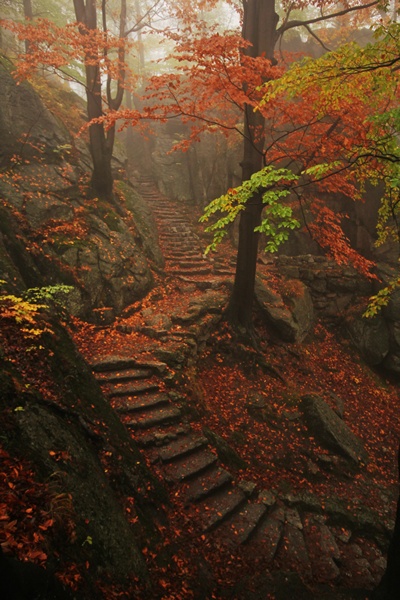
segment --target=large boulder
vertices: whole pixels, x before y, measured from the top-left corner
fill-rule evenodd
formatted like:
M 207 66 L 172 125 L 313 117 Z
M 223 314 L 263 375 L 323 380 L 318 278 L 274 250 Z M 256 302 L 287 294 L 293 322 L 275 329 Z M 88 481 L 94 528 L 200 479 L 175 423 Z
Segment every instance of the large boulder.
M 312 394 L 303 396 L 301 407 L 303 411 L 305 421 L 310 432 L 322 445 L 336 453 L 346 457 L 356 463 L 368 461 L 368 455 L 361 441 L 349 428 L 344 422 L 326 403 L 323 399 L 316 395 Z
M 153 282 L 152 276 L 145 256 L 135 243 L 128 228 L 122 220 L 118 219 L 118 230 L 111 230 L 104 221 L 95 215 L 91 215 L 89 229 L 86 237 L 75 244 L 67 244 L 61 249 L 60 254 L 63 262 L 74 269 L 82 265 L 80 276 L 84 290 L 84 299 L 89 306 L 95 308 L 112 307 L 117 315 L 125 307 L 142 297 L 150 290 Z
M 291 280 L 286 290 L 285 297 L 285 302 L 281 295 L 267 287 L 266 282 L 260 278 L 256 278 L 255 291 L 256 298 L 264 316 L 267 321 L 284 341 L 295 342 L 301 342 L 309 332 L 313 322 L 313 306 L 311 296 L 307 287 L 300 280 Z
M 374 366 L 381 364 L 390 351 L 390 341 L 388 325 L 386 321 L 382 316 L 378 315 L 372 318 L 366 318 L 361 316 L 351 316 L 347 321 L 347 328 L 352 341 L 364 359 L 369 365 Z
M 58 162 L 58 150 L 63 146 L 71 142 L 69 133 L 62 123 L 56 119 L 43 103 L 30 84 L 25 82 L 17 86 L 12 74 L 12 64 L 3 57 L 0 62 L 0 87 L 2 91 L 0 105 L 0 137 L 1 141 L 0 154 L 0 165 L 7 164 L 9 159 L 15 155 L 21 155 L 25 159 L 37 158 L 38 156 L 45 157 L 47 161 Z
M 171 316 L 172 322 L 182 325 L 190 325 L 197 322 L 206 315 L 221 315 L 227 302 L 227 291 L 210 289 L 205 291 L 201 296 L 194 296 L 183 311 L 181 306 L 179 306 L 172 312 Z

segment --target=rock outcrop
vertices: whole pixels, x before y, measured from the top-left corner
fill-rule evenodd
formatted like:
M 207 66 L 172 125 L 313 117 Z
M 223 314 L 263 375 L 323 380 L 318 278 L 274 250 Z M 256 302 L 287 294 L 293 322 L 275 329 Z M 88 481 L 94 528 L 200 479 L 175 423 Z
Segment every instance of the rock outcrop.
M 128 305 L 144 296 L 153 286 L 152 267 L 161 268 L 163 261 L 159 248 L 153 216 L 135 188 L 129 183 L 117 183 L 114 201 L 107 202 L 89 197 L 84 183 L 88 173 L 88 153 L 82 141 L 76 142 L 59 118 L 55 116 L 43 102 L 29 83 L 15 84 L 10 65 L 3 61 L 0 65 L 0 134 L 2 141 L 0 152 L 0 163 L 4 170 L 0 183 L 0 192 L 5 200 L 0 229 L 0 279 L 7 281 L 7 290 L 20 293 L 29 287 L 66 284 L 74 288 L 66 300 L 70 313 L 86 318 L 95 309 L 110 319 Z M 73 102 L 74 94 L 70 92 L 63 96 L 63 102 Z M 61 92 L 50 82 L 55 97 Z M 80 106 L 81 101 L 77 96 L 75 100 Z
M 340 417 L 325 403 L 324 400 L 316 395 L 307 395 L 302 398 L 302 408 L 304 413 L 304 417 L 311 434 L 325 446 L 332 451 L 344 456 L 352 461 L 356 463 L 363 462 L 367 462 L 368 456 L 361 441 L 357 437 L 348 427 Z
M 282 340 L 292 342 L 301 342 L 310 330 L 313 323 L 313 306 L 311 296 L 307 287 L 300 280 L 292 281 L 292 289 L 288 290 L 287 296 L 284 301 L 282 296 L 268 288 L 264 281 L 260 277 L 256 281 L 255 292 L 257 301 L 265 318 Z
M 311 297 L 316 316 L 335 326 L 344 325 L 345 332 L 368 365 L 382 367 L 397 376 L 400 374 L 400 291 L 394 292 L 388 304 L 376 317 L 369 319 L 363 317 L 369 298 L 376 293 L 380 286 L 387 284 L 396 278 L 396 269 L 385 264 L 378 264 L 377 271 L 381 284 L 376 281 L 370 281 L 349 267 L 342 267 L 326 257 L 309 255 L 295 256 L 277 256 L 275 263 L 278 273 L 283 274 L 290 283 L 299 279 L 306 285 Z M 286 314 L 286 330 L 290 323 L 290 315 L 282 311 L 282 303 L 276 298 L 265 303 L 274 306 L 274 314 L 281 318 Z
M 87 583 L 91 586 L 101 573 L 111 572 L 117 583 L 129 576 L 139 577 L 145 585 L 148 580 L 147 569 L 140 545 L 141 537 L 157 540 L 156 528 L 150 525 L 156 518 L 155 504 L 167 496 L 164 489 L 149 472 L 138 450 L 113 410 L 106 402 L 86 363 L 78 353 L 66 332 L 51 318 L 47 318 L 53 332 L 45 336 L 47 367 L 57 390 L 57 394 L 42 393 L 39 387 L 40 375 L 35 386 L 26 384 L 25 374 L 7 360 L 0 369 L 0 414 L 3 430 L 1 448 L 24 459 L 28 457 L 36 478 L 49 484 L 54 497 L 50 508 L 53 524 L 49 537 L 49 555 L 61 553 L 63 566 L 69 561 L 87 565 Z M 120 502 L 123 495 L 130 496 L 134 505 L 127 514 Z M 43 370 L 43 349 L 37 349 L 39 370 Z

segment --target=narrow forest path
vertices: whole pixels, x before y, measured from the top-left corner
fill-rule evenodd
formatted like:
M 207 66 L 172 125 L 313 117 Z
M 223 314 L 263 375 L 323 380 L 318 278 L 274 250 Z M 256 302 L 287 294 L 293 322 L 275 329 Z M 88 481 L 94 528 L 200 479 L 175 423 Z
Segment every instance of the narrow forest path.
M 365 591 L 377 584 L 383 572 L 384 558 L 376 539 L 384 534 L 371 526 L 367 537 L 362 530 L 363 524 L 347 521 L 333 503 L 330 512 L 315 504 L 312 496 L 281 496 L 271 489 L 261 488 L 251 480 L 241 480 L 229 459 L 225 461 L 223 440 L 202 428 L 201 418 L 186 401 L 180 390 L 171 387 L 171 370 L 185 371 L 188 353 L 200 350 L 198 334 L 205 336 L 221 315 L 221 306 L 228 293 L 226 283 L 232 276 L 232 263 L 224 264 L 204 257 L 204 245 L 196 232 L 190 216 L 175 203 L 162 196 L 150 181 L 143 181 L 139 190 L 153 211 L 159 232 L 160 245 L 164 254 L 166 275 L 171 281 L 169 303 L 175 312 L 168 314 L 164 311 L 165 296 L 155 294 L 150 305 L 140 305 L 142 309 L 117 325 L 120 332 L 139 331 L 136 344 L 90 358 L 92 368 L 107 398 L 129 430 L 151 468 L 165 483 L 170 493 L 169 519 L 178 535 L 176 542 L 183 549 L 185 543 L 195 554 L 212 557 L 227 570 L 237 557 L 241 563 L 253 564 L 255 574 L 260 573 L 259 588 L 250 593 L 250 582 L 231 583 L 237 591 L 231 598 L 269 598 L 267 590 L 274 589 L 274 573 L 297 573 L 302 580 L 316 589 L 316 598 L 366 598 Z M 291 575 L 275 589 L 290 589 Z M 204 591 L 187 597 L 210 598 Z M 297 598 L 312 598 L 304 589 Z M 173 352 L 167 345 L 173 340 Z M 268 464 L 268 455 L 262 458 Z M 139 348 L 144 339 L 145 347 Z

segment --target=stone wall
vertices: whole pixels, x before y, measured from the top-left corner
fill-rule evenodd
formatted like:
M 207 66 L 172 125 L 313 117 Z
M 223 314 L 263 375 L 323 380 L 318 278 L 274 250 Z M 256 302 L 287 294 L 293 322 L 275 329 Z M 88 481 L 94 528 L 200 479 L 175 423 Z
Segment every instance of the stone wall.
M 298 279 L 305 283 L 309 289 L 313 300 L 314 308 L 317 315 L 335 324 L 343 320 L 346 309 L 360 302 L 361 298 L 374 294 L 374 284 L 350 267 L 338 265 L 335 261 L 330 260 L 323 256 L 316 256 L 307 254 L 295 257 L 282 255 L 276 257 L 275 262 L 279 272 L 289 279 Z
M 348 266 L 340 266 L 325 257 L 308 254 L 294 257 L 281 255 L 276 257 L 275 262 L 278 271 L 287 278 L 300 280 L 308 287 L 312 298 L 315 315 L 329 324 L 342 327 L 364 359 L 369 365 L 383 368 L 396 376 L 400 376 L 400 291 L 393 294 L 388 306 L 382 309 L 381 313 L 373 318 L 366 318 L 362 316 L 370 296 L 376 293 L 382 284 L 377 281 L 370 281 Z M 387 281 L 387 267 L 379 266 L 378 271 L 383 282 Z

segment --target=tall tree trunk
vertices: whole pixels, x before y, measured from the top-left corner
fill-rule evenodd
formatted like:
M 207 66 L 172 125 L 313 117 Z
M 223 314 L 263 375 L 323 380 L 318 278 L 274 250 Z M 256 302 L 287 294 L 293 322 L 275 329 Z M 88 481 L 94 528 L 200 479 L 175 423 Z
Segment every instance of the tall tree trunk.
M 23 5 L 24 15 L 25 19 L 30 20 L 34 19 L 33 18 L 33 11 L 32 4 L 31 0 L 23 0 Z M 30 42 L 26 38 L 25 43 L 25 52 L 29 54 L 30 48 Z
M 128 125 L 126 129 L 125 145 L 128 162 L 128 169 L 132 169 L 135 163 L 134 159 L 135 153 L 135 143 L 134 130 L 132 126 Z M 131 110 L 133 109 L 133 102 L 132 93 L 128 88 L 125 92 L 125 97 L 126 107 Z
M 112 197 L 113 179 L 111 165 L 112 151 L 113 147 L 107 140 L 103 124 L 101 123 L 92 123 L 89 128 L 90 150 L 93 163 L 93 170 L 91 184 L 95 193 L 100 197 L 108 199 Z M 102 117 L 103 113 L 102 106 L 102 95 L 100 71 L 100 65 L 94 60 L 95 56 L 87 56 L 88 60 L 85 66 L 86 82 L 87 112 L 89 121 Z M 75 12 L 78 23 L 82 23 L 88 30 L 95 30 L 97 26 L 96 0 L 86 0 L 86 5 L 84 0 L 74 0 L 74 4 Z
M 253 230 L 260 224 L 263 206 L 262 201 L 262 193 L 255 195 L 241 214 L 239 226 L 239 241 L 234 285 L 228 309 L 228 318 L 236 324 L 247 329 L 251 328 L 253 300 L 259 237 Z M 244 10 L 242 37 L 252 44 L 244 53 L 255 58 L 263 55 L 274 63 L 274 50 L 277 37 L 276 29 L 279 18 L 275 10 L 275 0 L 243 0 Z M 264 162 L 265 121 L 260 112 L 254 112 L 252 105 L 246 105 L 244 115 L 244 146 L 242 166 L 242 181 L 250 178 L 252 174 L 262 169 Z

